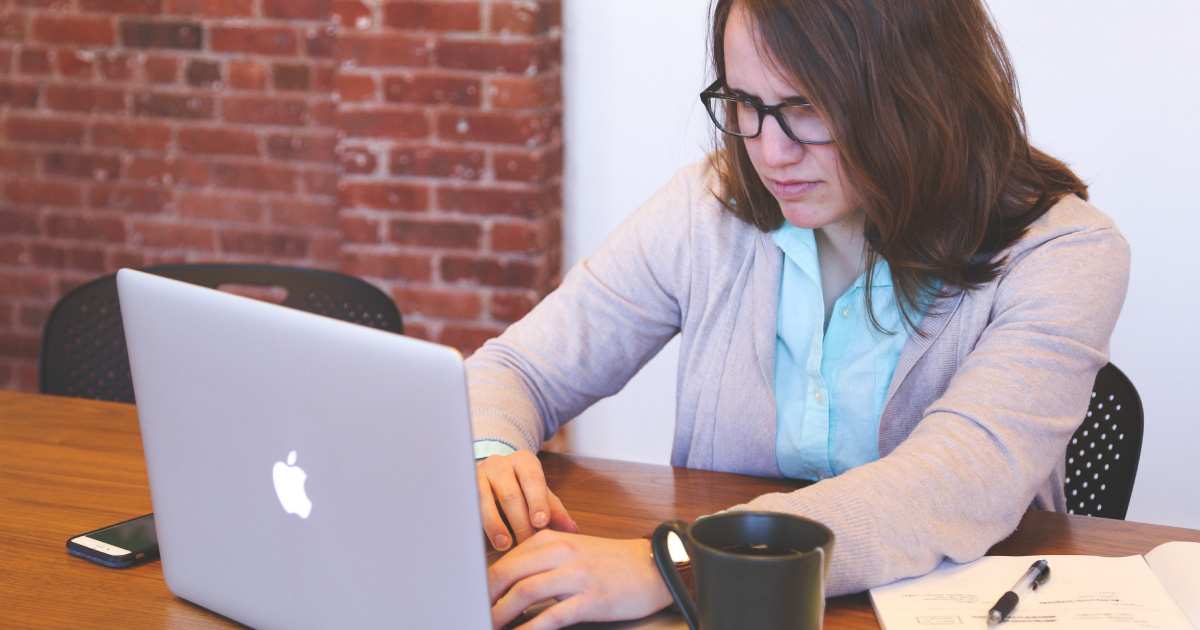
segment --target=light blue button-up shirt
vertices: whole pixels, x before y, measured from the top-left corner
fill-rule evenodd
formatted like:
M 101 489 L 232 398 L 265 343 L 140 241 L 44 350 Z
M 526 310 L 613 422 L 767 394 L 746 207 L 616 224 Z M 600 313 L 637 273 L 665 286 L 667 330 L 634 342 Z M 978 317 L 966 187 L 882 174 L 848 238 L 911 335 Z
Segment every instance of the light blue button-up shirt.
M 776 455 L 780 473 L 786 477 L 815 480 L 836 476 L 852 468 L 878 459 L 878 430 L 884 402 L 902 349 L 910 335 L 897 306 L 889 268 L 884 260 L 876 264 L 872 290 L 872 304 L 878 324 L 893 334 L 884 334 L 871 325 L 865 309 L 865 273 L 836 302 L 826 331 L 824 327 L 824 303 L 814 231 L 786 224 L 770 234 L 784 254 L 778 313 L 775 370 L 775 395 L 777 411 Z

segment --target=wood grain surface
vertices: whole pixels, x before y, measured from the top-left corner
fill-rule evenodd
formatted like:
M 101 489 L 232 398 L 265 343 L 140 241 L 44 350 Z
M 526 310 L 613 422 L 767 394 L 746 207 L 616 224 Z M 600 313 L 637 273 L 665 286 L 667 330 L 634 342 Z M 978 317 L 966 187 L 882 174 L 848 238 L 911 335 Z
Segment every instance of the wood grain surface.
M 232 622 L 174 596 L 166 588 L 158 561 L 127 569 L 108 569 L 68 555 L 64 545 L 68 537 L 152 511 L 135 408 L 130 405 L 0 391 L 0 553 L 0 628 L 205 628 L 238 627 Z M 541 455 L 550 485 L 562 499 L 584 533 L 612 537 L 642 537 L 663 520 L 679 518 L 687 520 L 738 504 L 761 494 L 792 490 L 801 484 L 789 481 L 546 453 Z M 1200 541 L 1200 531 L 1042 512 L 1029 512 L 1013 535 L 990 551 L 1002 555 L 1064 554 L 1121 555 L 1140 554 L 1169 539 Z M 879 628 L 864 594 L 830 599 L 824 626 L 829 629 Z

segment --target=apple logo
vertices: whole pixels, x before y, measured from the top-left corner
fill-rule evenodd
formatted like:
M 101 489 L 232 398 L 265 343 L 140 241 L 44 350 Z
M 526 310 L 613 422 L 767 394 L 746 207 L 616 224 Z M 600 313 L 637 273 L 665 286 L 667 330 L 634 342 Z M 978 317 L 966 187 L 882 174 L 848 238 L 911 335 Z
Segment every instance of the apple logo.
M 273 478 L 275 490 L 279 500 L 286 512 L 290 514 L 296 514 L 305 520 L 310 514 L 313 505 L 306 493 L 304 486 L 307 476 L 304 470 L 295 465 L 297 454 L 293 449 L 288 455 L 286 464 L 281 461 L 275 463 L 273 469 Z

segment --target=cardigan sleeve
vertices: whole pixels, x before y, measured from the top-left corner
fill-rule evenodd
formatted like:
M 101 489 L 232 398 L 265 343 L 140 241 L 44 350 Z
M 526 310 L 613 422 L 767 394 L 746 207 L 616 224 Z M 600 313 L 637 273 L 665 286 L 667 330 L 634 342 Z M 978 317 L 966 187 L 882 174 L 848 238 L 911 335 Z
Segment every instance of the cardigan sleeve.
M 944 392 L 924 412 L 914 429 L 893 451 L 874 462 L 793 492 L 765 495 L 735 508 L 789 512 L 813 518 L 828 525 L 836 535 L 828 595 L 845 594 L 928 572 L 946 558 L 959 563 L 974 560 L 1012 532 L 1039 492 L 1060 480 L 1066 444 L 1086 413 L 1090 389 L 1098 370 L 1107 360 L 1108 344 L 1129 283 L 1129 248 L 1114 227 L 1103 226 L 1055 234 L 1036 246 L 1013 255 L 996 285 L 988 319 L 977 338 L 958 337 L 959 357 Z M 906 381 L 902 386 L 920 388 L 931 384 Z
M 703 186 L 698 184 L 704 173 L 696 166 L 684 169 L 625 221 L 592 256 L 581 261 L 567 274 L 562 283 L 525 317 L 510 326 L 502 335 L 486 343 L 466 361 L 474 439 L 488 439 L 535 451 L 564 423 L 601 398 L 618 392 L 680 329 L 687 292 L 690 208 Z

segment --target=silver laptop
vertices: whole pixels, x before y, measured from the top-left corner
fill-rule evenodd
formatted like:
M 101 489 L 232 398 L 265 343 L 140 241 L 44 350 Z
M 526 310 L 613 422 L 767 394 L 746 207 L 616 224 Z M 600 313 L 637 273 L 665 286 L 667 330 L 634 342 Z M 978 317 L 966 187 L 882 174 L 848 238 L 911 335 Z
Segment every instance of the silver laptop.
M 255 628 L 428 628 L 485 629 L 491 627 L 485 557 L 472 452 L 464 368 L 459 353 L 442 346 L 135 271 L 120 270 L 117 279 L 166 584 L 176 595 Z

